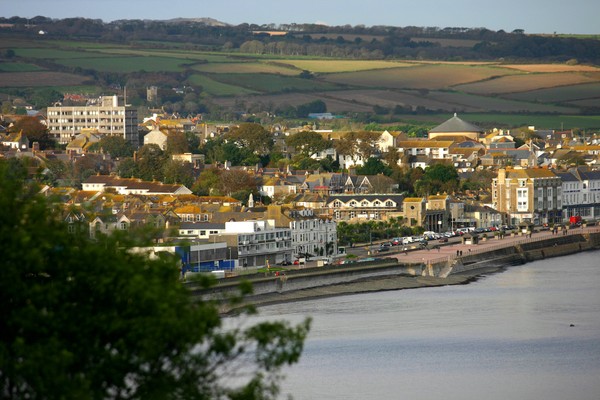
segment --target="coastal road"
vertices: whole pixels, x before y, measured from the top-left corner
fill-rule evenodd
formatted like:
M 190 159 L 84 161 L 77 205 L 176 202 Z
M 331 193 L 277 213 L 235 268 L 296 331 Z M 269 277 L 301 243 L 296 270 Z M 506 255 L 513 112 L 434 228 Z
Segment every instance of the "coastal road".
M 555 236 L 552 231 L 541 231 L 532 234 L 530 239 L 525 235 L 522 236 L 516 235 L 514 237 L 509 234 L 502 239 L 495 237 L 488 238 L 486 241 L 479 241 L 479 243 L 474 245 L 468 244 L 463 244 L 462 240 L 457 243 L 440 243 L 437 241 L 430 241 L 427 249 L 421 249 L 409 250 L 405 255 L 402 251 L 402 246 L 397 246 L 393 247 L 393 251 L 389 253 L 373 253 L 373 257 L 378 257 L 395 258 L 402 262 L 414 263 L 423 262 L 427 263 L 443 261 L 456 258 L 461 251 L 463 256 L 470 254 L 482 252 L 496 248 L 512 246 L 523 243 L 540 240 L 563 235 L 564 231 L 559 231 Z M 590 226 L 586 227 L 580 227 L 567 230 L 566 235 L 580 234 L 590 232 L 600 232 L 600 226 Z

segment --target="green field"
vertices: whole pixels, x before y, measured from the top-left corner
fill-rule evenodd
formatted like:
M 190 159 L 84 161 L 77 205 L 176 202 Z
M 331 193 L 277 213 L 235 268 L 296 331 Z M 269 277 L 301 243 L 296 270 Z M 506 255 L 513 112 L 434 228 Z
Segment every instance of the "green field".
M 296 56 L 289 58 L 283 55 L 209 51 L 184 43 L 143 41 L 128 45 L 45 39 L 34 41 L 7 38 L 0 43 L 0 49 L 13 49 L 16 55 L 15 60 L 0 62 L 0 88 L 30 88 L 53 87 L 62 92 L 79 93 L 103 93 L 102 80 L 94 81 L 94 75 L 81 75 L 81 70 L 114 74 L 119 81 L 129 80 L 127 74 L 136 73 L 134 84 L 160 84 L 161 73 L 166 73 L 164 80 L 172 83 L 177 72 L 179 84 L 195 86 L 204 97 L 226 108 L 234 107 L 238 99 L 247 103 L 270 102 L 277 106 L 287 104 L 295 106 L 319 99 L 326 103 L 329 111 L 337 113 L 372 113 L 375 106 L 383 107 L 381 115 L 389 117 L 396 106 L 420 111 L 418 115 L 406 116 L 420 120 L 431 118 L 429 113 L 464 113 L 483 124 L 489 121 L 503 126 L 525 124 L 545 126 L 549 124 L 578 125 L 589 127 L 598 125 L 596 117 L 577 117 L 600 107 L 600 68 L 590 65 L 558 63 L 510 64 L 497 61 L 469 61 L 459 62 L 416 60 L 357 60 Z M 439 44 L 443 46 L 465 46 L 471 42 L 451 39 Z M 298 76 L 304 69 L 315 74 L 309 80 Z M 47 61 L 62 65 L 61 70 L 53 71 Z M 439 114 L 442 122 L 449 117 L 445 114 Z
M 146 49 L 142 50 L 138 49 L 108 48 L 104 48 L 97 51 L 104 53 L 121 56 L 124 55 L 129 55 L 149 57 L 159 57 L 179 59 L 204 61 L 217 63 L 234 62 L 240 62 L 226 55 L 205 52 L 174 50 L 152 49 Z
M 294 91 L 321 91 L 334 90 L 338 87 L 333 84 L 316 80 L 299 78 L 268 74 L 215 74 L 210 76 L 218 81 L 232 85 L 237 85 L 252 90 L 265 93 L 274 93 Z
M 166 72 L 180 72 L 184 70 L 183 64 L 185 64 L 185 60 L 175 58 L 153 57 L 105 57 L 103 58 L 87 58 L 67 59 L 57 60 L 58 63 L 66 66 L 87 69 L 93 69 L 98 71 L 127 73 L 140 71 L 153 72 L 163 71 Z
M 40 71 L 45 70 L 37 65 L 27 63 L 13 62 L 0 62 L 0 72 L 33 72 Z
M 213 96 L 228 96 L 237 95 L 256 94 L 257 92 L 249 89 L 216 81 L 205 75 L 195 74 L 189 78 L 190 84 L 202 86 L 203 90 L 209 94 Z
M 300 71 L 294 68 L 279 64 L 262 62 L 239 62 L 235 63 L 231 62 L 227 63 L 221 63 L 215 62 L 213 63 L 203 64 L 195 66 L 193 69 L 198 71 L 212 73 L 229 73 L 233 74 L 246 73 L 265 73 L 287 75 L 298 75 Z
M 15 49 L 16 55 L 20 57 L 44 59 L 59 60 L 66 59 L 87 58 L 94 57 L 99 58 L 106 57 L 105 55 L 92 51 L 70 50 L 65 50 L 45 47 L 43 48 L 19 48 Z

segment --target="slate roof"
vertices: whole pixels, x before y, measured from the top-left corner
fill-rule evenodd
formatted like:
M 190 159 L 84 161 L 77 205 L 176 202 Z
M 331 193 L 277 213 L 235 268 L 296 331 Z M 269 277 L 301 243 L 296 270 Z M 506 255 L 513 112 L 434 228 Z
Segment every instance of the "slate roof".
M 439 132 L 443 133 L 444 132 L 484 132 L 483 129 L 475 125 L 460 119 L 455 113 L 454 116 L 441 124 L 431 129 L 430 132 L 438 133 Z
M 404 199 L 404 195 L 400 194 L 345 194 L 343 195 L 332 195 L 327 198 L 326 203 L 329 203 L 338 200 L 345 202 L 352 200 L 360 201 L 364 200 L 373 201 L 379 199 L 380 201 L 384 201 L 389 199 L 397 202 L 398 203 L 402 203 Z

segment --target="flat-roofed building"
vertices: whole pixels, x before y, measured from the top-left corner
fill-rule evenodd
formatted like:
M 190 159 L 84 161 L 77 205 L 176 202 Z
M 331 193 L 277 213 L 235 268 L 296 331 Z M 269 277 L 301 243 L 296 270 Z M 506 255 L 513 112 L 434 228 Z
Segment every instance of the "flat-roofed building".
M 137 108 L 120 103 L 118 96 L 102 96 L 97 104 L 82 106 L 60 106 L 48 107 L 47 118 L 48 130 L 51 137 L 57 140 L 59 144 L 67 144 L 85 130 L 93 129 L 97 131 L 99 135 L 120 136 L 136 147 L 139 147 Z

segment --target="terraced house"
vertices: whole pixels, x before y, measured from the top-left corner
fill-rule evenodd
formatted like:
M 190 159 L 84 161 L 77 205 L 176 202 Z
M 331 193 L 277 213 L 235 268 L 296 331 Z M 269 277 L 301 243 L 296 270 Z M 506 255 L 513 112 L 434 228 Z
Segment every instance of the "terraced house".
M 560 177 L 550 170 L 543 168 L 530 168 L 524 169 L 520 168 L 498 170 L 498 177 L 492 180 L 492 207 L 505 214 L 509 224 L 516 224 L 523 222 L 533 222 L 537 224 L 550 223 L 560 223 L 562 219 L 562 182 Z
M 335 221 L 378 220 L 386 220 L 391 217 L 401 217 L 402 207 L 404 196 L 399 194 L 358 194 L 356 195 L 339 195 L 329 196 L 326 201 L 326 205 L 329 210 L 329 213 Z

